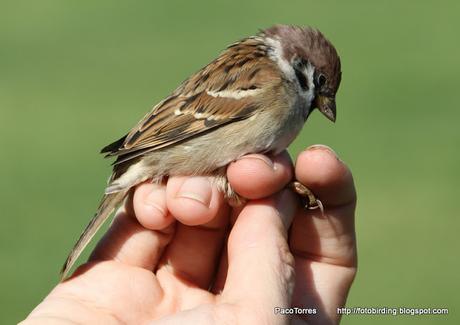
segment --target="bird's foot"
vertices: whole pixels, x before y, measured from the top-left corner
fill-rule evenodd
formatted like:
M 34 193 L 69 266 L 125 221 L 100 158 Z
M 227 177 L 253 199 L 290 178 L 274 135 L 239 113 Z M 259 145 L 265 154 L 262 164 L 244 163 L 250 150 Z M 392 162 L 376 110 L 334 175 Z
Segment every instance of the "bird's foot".
M 220 173 L 216 173 L 216 175 L 212 178 L 213 182 L 217 187 L 219 191 L 223 193 L 228 203 L 232 207 L 240 207 L 245 204 L 247 200 L 234 191 L 228 180 L 226 176 L 226 171 L 224 168 Z
M 289 183 L 288 187 L 290 188 L 301 197 L 303 203 L 305 208 L 311 210 L 318 209 L 320 210 L 322 215 L 324 216 L 324 208 L 322 202 L 318 199 L 315 196 L 311 190 L 304 185 L 297 181 L 292 181 L 294 182 Z

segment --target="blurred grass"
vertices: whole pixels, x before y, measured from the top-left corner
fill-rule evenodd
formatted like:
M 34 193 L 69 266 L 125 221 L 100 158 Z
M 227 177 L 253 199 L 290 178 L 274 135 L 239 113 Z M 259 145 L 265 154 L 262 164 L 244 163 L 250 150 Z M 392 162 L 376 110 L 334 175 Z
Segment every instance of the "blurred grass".
M 1 324 L 16 322 L 25 317 L 56 283 L 58 270 L 69 249 L 92 214 L 110 171 L 109 164 L 97 154 L 100 148 L 125 133 L 154 104 L 174 89 L 177 84 L 217 55 L 227 44 L 276 23 L 308 24 L 320 28 L 336 45 L 342 58 L 343 81 L 338 98 L 338 122 L 334 126 L 316 113 L 291 148 L 293 155 L 312 143 L 324 143 L 333 147 L 353 171 L 358 192 L 357 229 L 359 244 L 359 272 L 348 301 L 349 306 L 384 307 L 431 307 L 450 308 L 449 316 L 345 316 L 342 324 L 406 324 L 459 323 L 460 319 L 454 308 L 459 305 L 459 209 L 457 205 L 460 160 L 459 109 L 458 101 L 460 44 L 458 40 L 460 6 L 458 1 L 321 1 L 204 1 L 200 2 L 162 1 L 115 2 L 111 1 L 9 1 L 0 3 L 0 144 L 2 151 L 0 162 L 0 201 L 3 216 L 0 231 L 0 288 Z

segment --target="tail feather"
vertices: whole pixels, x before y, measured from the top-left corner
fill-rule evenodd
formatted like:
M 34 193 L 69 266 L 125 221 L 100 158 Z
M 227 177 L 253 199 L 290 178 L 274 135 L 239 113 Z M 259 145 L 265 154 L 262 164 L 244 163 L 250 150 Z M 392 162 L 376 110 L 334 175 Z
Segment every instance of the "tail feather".
M 123 189 L 122 191 L 114 193 L 106 194 L 102 199 L 98 209 L 94 217 L 93 217 L 80 236 L 77 242 L 72 249 L 65 262 L 61 270 L 61 281 L 65 279 L 73 265 L 77 259 L 99 229 L 109 217 L 113 211 L 122 201 L 128 191 Z

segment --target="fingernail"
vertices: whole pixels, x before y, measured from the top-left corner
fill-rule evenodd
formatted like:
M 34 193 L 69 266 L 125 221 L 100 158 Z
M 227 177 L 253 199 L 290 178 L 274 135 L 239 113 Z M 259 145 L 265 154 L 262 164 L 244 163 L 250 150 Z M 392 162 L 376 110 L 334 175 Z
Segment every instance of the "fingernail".
M 147 196 L 144 201 L 144 204 L 148 206 L 152 207 L 159 211 L 162 215 L 166 215 L 166 211 L 165 210 L 158 202 L 163 199 L 164 195 L 165 196 L 164 192 L 165 191 L 160 188 L 156 187 L 154 187 L 150 193 Z
M 211 185 L 209 181 L 206 177 L 190 177 L 185 180 L 181 187 L 176 196 L 178 198 L 184 198 L 193 200 L 199 202 L 209 208 L 212 196 L 212 189 Z
M 285 189 L 277 196 L 275 207 L 279 212 L 282 218 L 283 223 L 286 229 L 290 227 L 297 208 L 297 201 L 293 194 L 290 190 Z
M 320 150 L 324 150 L 324 149 L 330 152 L 338 159 L 340 158 L 338 156 L 333 149 L 328 146 L 320 144 L 316 144 L 311 146 L 310 146 L 305 150 L 307 151 Z
M 248 154 L 237 159 L 237 161 L 247 159 L 252 159 L 264 162 L 268 167 L 274 170 L 276 170 L 276 167 L 273 161 L 266 156 L 265 155 L 255 154 Z

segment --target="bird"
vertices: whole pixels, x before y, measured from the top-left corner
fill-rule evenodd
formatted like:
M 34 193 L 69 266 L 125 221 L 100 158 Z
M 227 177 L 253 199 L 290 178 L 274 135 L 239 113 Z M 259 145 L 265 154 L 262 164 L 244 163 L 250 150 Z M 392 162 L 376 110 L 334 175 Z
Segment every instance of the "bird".
M 275 155 L 286 149 L 299 133 L 310 114 L 317 108 L 327 119 L 336 122 L 336 96 L 341 80 L 341 62 L 335 47 L 317 28 L 289 25 L 274 25 L 251 36 L 229 45 L 219 56 L 180 84 L 172 93 L 157 104 L 124 136 L 100 150 L 108 157 L 115 157 L 112 173 L 97 211 L 70 252 L 61 270 L 61 281 L 65 279 L 76 260 L 101 226 L 124 200 L 131 188 L 147 180 L 159 183 L 171 176 L 188 176 L 199 175 L 208 176 L 229 201 L 237 204 L 243 201 L 232 189 L 226 178 L 226 166 L 245 154 L 258 153 Z M 311 205 L 316 200 L 311 192 L 297 184 L 294 188 L 299 192 L 306 192 Z

